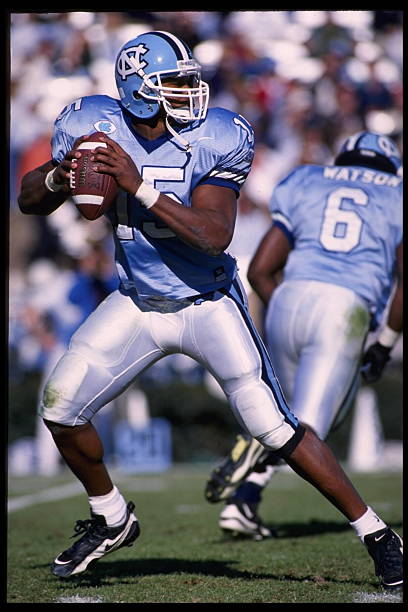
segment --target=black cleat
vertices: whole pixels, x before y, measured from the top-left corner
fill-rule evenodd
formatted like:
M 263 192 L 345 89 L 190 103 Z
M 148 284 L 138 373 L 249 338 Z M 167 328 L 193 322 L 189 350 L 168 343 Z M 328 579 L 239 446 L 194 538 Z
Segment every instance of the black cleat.
M 131 501 L 127 505 L 127 515 L 124 523 L 117 527 L 108 527 L 103 516 L 91 513 L 92 518 L 85 520 L 77 520 L 73 537 L 85 534 L 69 548 L 60 554 L 54 561 L 51 567 L 54 575 L 61 577 L 66 577 L 83 572 L 90 563 L 113 551 L 125 546 L 131 546 L 139 535 L 140 528 L 136 517 L 133 512 L 135 505 Z
M 379 577 L 381 585 L 387 592 L 402 592 L 403 582 L 403 542 L 399 535 L 388 527 L 364 537 L 364 542 L 371 557 L 373 558 L 375 566 L 375 574 Z
M 238 434 L 236 443 L 229 454 L 211 473 L 210 478 L 206 483 L 205 496 L 210 503 L 214 503 L 228 499 L 239 485 L 252 470 L 257 463 L 262 461 L 268 456 L 269 452 L 256 440 L 247 434 Z

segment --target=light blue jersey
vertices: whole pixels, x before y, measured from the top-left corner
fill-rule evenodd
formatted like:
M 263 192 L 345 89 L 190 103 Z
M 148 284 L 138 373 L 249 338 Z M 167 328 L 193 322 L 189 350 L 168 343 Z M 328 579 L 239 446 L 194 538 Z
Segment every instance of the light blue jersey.
M 183 128 L 179 133 L 192 144 L 187 151 L 167 132 L 155 140 L 146 140 L 133 129 L 130 116 L 124 112 L 118 100 L 102 95 L 80 98 L 64 109 L 56 121 L 52 141 L 52 155 L 57 164 L 61 161 L 79 136 L 102 130 L 130 155 L 144 180 L 185 206 L 190 207 L 192 191 L 199 185 L 212 184 L 234 189 L 237 197 L 250 169 L 253 157 L 253 131 L 249 123 L 241 116 L 221 108 L 209 109 L 206 119 Z M 106 214 L 113 226 L 116 251 L 116 263 L 123 290 L 142 296 L 164 296 L 171 299 L 180 299 L 212 291 L 230 285 L 237 272 L 236 260 L 227 253 L 214 257 L 201 252 L 182 241 L 150 211 L 143 207 L 134 196 L 121 191 L 115 204 Z
M 284 270 L 284 280 L 315 280 L 343 286 L 352 290 L 367 302 L 373 318 L 373 329 L 378 324 L 391 292 L 395 269 L 395 252 L 402 239 L 402 179 L 392 174 L 357 166 L 331 166 L 305 165 L 297 168 L 276 187 L 271 200 L 270 207 L 274 223 L 286 233 L 293 247 Z

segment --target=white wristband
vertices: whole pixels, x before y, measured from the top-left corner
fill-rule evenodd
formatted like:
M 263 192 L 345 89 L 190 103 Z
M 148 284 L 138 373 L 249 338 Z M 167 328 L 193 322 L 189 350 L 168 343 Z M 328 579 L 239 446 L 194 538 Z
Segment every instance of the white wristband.
M 53 181 L 53 176 L 56 169 L 57 168 L 55 168 L 48 172 L 45 178 L 45 185 L 48 190 L 52 192 L 56 192 L 60 191 L 63 187 L 63 184 L 58 184 Z
M 143 181 L 138 189 L 135 194 L 135 197 L 139 200 L 142 205 L 148 209 L 154 205 L 158 199 L 160 195 L 160 191 L 148 184 Z
M 400 332 L 395 331 L 386 325 L 380 333 L 377 340 L 380 344 L 388 348 L 392 348 L 397 341 L 400 334 Z

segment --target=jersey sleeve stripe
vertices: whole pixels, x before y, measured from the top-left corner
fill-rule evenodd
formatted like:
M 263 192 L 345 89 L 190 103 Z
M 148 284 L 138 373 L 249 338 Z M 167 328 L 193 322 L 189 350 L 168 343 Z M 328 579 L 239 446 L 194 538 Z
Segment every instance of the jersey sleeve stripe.
M 282 230 L 282 231 L 286 236 L 292 248 L 293 248 L 294 244 L 294 237 L 292 232 L 288 229 L 287 225 L 283 224 L 280 220 L 274 219 L 273 221 L 273 225 L 277 227 Z
M 274 222 L 279 222 L 280 224 L 285 226 L 289 232 L 293 232 L 293 227 L 291 223 L 287 217 L 280 212 L 276 211 L 272 211 L 272 217 Z
M 210 176 L 216 176 L 222 178 L 229 178 L 233 180 L 235 179 L 238 182 L 244 182 L 246 177 L 246 174 L 229 171 L 213 170 L 214 171 L 210 172 Z
M 200 181 L 199 185 L 210 184 L 219 186 L 226 187 L 233 189 L 237 197 L 239 196 L 241 184 L 237 184 L 237 181 L 230 180 L 218 177 L 207 176 L 201 181 Z

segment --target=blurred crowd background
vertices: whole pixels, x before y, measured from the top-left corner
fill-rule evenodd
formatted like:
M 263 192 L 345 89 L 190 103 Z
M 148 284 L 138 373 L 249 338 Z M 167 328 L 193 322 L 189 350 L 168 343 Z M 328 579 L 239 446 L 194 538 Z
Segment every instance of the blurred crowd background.
M 21 215 L 16 202 L 22 175 L 50 158 L 50 139 L 55 118 L 66 104 L 89 94 L 105 94 L 118 98 L 114 78 L 114 60 L 123 43 L 143 32 L 154 29 L 171 31 L 188 43 L 203 68 L 203 79 L 210 84 L 210 106 L 221 106 L 240 113 L 252 123 L 256 137 L 254 166 L 240 196 L 237 229 L 229 250 L 237 257 L 243 280 L 249 260 L 270 223 L 268 203 L 275 184 L 299 163 L 331 163 L 341 142 L 352 133 L 366 129 L 390 135 L 402 149 L 402 67 L 403 11 L 350 11 L 157 11 L 26 13 L 10 14 L 10 233 L 9 300 L 10 443 L 42 434 L 35 416 L 37 399 L 44 379 L 67 344 L 72 333 L 101 300 L 116 287 L 111 234 L 105 219 L 89 222 L 81 218 L 70 201 L 47 218 Z M 126 407 L 107 409 L 99 427 L 110 432 L 113 419 L 148 419 L 150 415 L 169 416 L 173 426 L 173 440 L 177 441 L 177 425 L 183 425 L 180 441 L 186 449 L 191 436 L 191 454 L 175 445 L 178 459 L 211 458 L 229 448 L 235 424 L 213 382 L 192 360 L 177 356 L 163 360 L 141 378 Z M 256 321 L 262 331 L 262 311 L 253 295 L 249 296 Z M 398 347 L 393 362 L 401 360 L 402 348 Z M 172 385 L 173 404 L 167 388 Z M 390 436 L 399 438 L 397 429 Z

